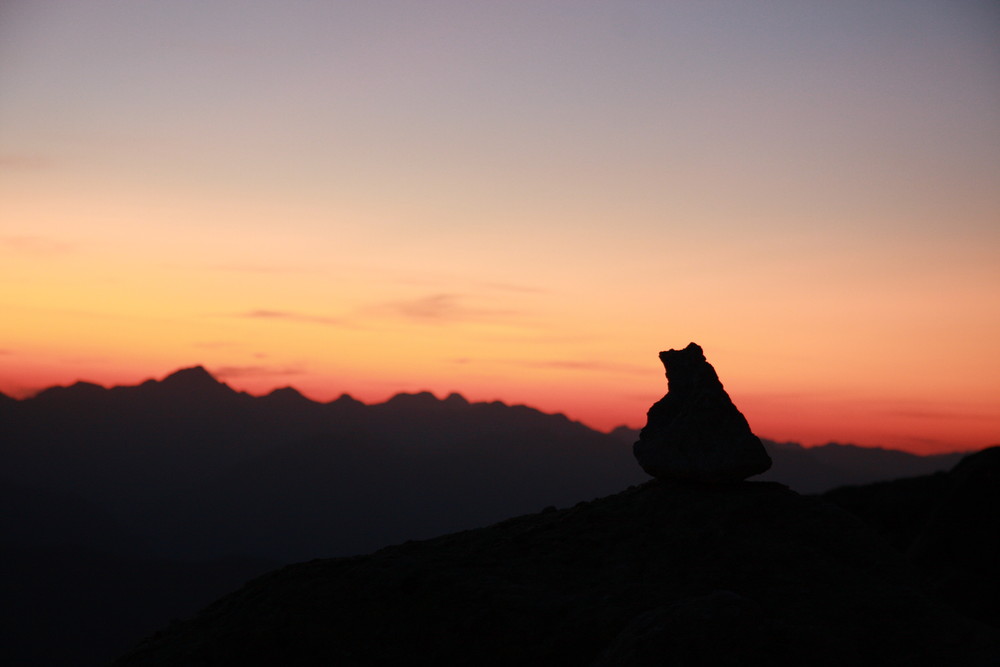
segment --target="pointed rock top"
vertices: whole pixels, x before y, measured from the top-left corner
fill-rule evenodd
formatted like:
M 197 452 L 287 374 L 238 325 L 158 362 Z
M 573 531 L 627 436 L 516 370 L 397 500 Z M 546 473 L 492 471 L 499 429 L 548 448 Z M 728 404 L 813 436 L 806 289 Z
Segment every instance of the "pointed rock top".
M 668 381 L 668 392 L 683 394 L 701 387 L 713 387 L 717 385 L 721 390 L 721 383 L 713 367 L 708 363 L 701 347 L 693 342 L 681 350 L 670 349 L 659 353 L 659 359 L 663 363 Z
M 703 350 L 700 345 L 694 342 L 690 342 L 686 347 L 681 350 L 672 349 L 665 351 L 659 353 L 660 360 L 664 360 L 668 358 L 675 358 L 679 357 L 694 358 L 706 360 Z

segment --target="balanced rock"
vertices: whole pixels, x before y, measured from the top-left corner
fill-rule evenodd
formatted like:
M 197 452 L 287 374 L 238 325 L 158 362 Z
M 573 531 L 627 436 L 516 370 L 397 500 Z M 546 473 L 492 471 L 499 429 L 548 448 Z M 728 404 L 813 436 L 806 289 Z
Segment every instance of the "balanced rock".
M 766 471 L 771 467 L 771 460 L 758 437 L 753 434 L 745 418 L 731 401 L 712 366 L 708 363 L 700 346 L 692 342 L 684 349 L 659 352 L 659 358 L 665 366 L 669 392 L 651 407 L 647 414 L 647 423 L 633 447 L 634 454 L 641 467 L 650 475 L 663 480 L 685 480 L 709 483 L 726 483 L 737 482 Z

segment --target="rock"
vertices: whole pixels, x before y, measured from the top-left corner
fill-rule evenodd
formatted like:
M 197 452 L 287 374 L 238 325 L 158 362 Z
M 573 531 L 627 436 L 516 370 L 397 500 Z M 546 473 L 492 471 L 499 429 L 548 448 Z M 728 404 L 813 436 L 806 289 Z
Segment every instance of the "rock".
M 966 457 L 948 473 L 946 486 L 936 499 L 936 503 L 920 533 L 907 550 L 907 555 L 930 573 L 935 593 L 964 613 L 1000 626 L 1000 614 L 997 610 L 997 601 L 1000 596 L 1000 579 L 997 575 L 997 565 L 1000 561 L 1000 520 L 995 509 L 1000 505 L 1000 447 L 994 446 Z
M 717 590 L 704 595 L 679 600 L 641 614 L 630 621 L 601 656 L 590 667 L 650 667 L 666 664 L 667 655 L 673 664 L 710 664 L 714 665 L 735 664 L 734 656 L 762 655 L 781 628 L 769 620 L 764 610 L 755 602 L 732 591 Z
M 731 401 L 712 366 L 708 363 L 700 346 L 692 342 L 685 349 L 660 352 L 659 356 L 665 367 L 668 381 L 668 393 L 647 412 L 647 423 L 633 447 L 634 454 L 640 465 L 649 474 L 661 480 L 683 480 L 707 483 L 733 483 L 767 471 L 771 466 L 771 460 L 758 437 L 753 434 L 745 418 Z
M 1000 597 L 1000 580 L 995 573 L 1000 562 L 1000 522 L 996 510 L 1000 505 L 1000 446 L 995 446 L 964 457 L 951 471 L 860 486 L 847 486 L 825 493 L 823 499 L 843 508 L 870 524 L 889 544 L 905 554 L 921 571 L 931 593 L 964 615 L 981 620 L 1000 628 L 1000 615 L 996 602 Z
M 374 666 L 418 664 L 491 666 L 538 665 L 616 667 L 767 665 L 773 667 L 1000 665 L 1000 634 L 922 595 L 903 555 L 880 540 L 868 526 L 841 509 L 768 482 L 711 486 L 653 482 L 570 508 L 513 518 L 490 527 L 389 547 L 367 556 L 308 561 L 259 577 L 188 620 L 171 624 L 113 664 L 117 667 L 272 665 Z

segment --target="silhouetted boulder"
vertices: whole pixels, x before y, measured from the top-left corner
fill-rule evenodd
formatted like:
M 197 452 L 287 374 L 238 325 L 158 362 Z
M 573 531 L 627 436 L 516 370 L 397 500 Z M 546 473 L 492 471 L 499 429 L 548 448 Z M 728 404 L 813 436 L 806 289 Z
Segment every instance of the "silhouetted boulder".
M 692 342 L 685 349 L 660 352 L 659 356 L 665 367 L 668 381 L 668 393 L 647 412 L 647 423 L 633 447 L 634 454 L 640 465 L 648 474 L 663 480 L 684 480 L 708 483 L 732 483 L 765 472 L 771 467 L 771 460 L 758 437 L 753 434 L 745 418 L 734 405 L 722 385 L 714 369 L 707 361 L 700 346 Z

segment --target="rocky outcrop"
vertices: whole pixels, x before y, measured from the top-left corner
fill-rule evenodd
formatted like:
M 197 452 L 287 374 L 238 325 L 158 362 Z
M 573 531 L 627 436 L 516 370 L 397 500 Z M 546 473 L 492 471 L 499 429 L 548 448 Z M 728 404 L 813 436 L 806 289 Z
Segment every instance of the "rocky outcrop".
M 709 485 L 652 481 L 603 499 L 513 519 L 490 527 L 387 548 L 368 556 L 310 561 L 265 575 L 202 611 L 196 618 L 172 624 L 115 663 L 115 667 L 250 665 L 542 665 L 644 667 L 655 665 L 768 665 L 776 667 L 863 665 L 997 665 L 1000 658 L 998 631 L 960 616 L 921 593 L 908 563 L 854 516 L 816 499 L 804 498 L 775 483 L 755 482 Z
M 933 593 L 966 615 L 1000 626 L 1000 616 L 996 602 L 1000 597 L 1000 579 L 996 574 L 996 566 L 1000 559 L 1000 521 L 995 510 L 1000 504 L 1000 446 L 995 446 L 966 457 L 949 472 L 864 486 L 845 487 L 823 494 L 825 499 L 841 506 L 868 522 L 892 545 L 903 552 L 923 571 Z
M 683 480 L 707 483 L 733 483 L 767 471 L 771 465 L 771 460 L 758 437 L 753 434 L 745 418 L 731 401 L 712 366 L 708 363 L 700 346 L 692 342 L 685 349 L 660 352 L 659 356 L 665 368 L 668 381 L 668 393 L 647 412 L 647 423 L 633 447 L 633 452 L 640 465 L 648 474 L 662 480 Z

